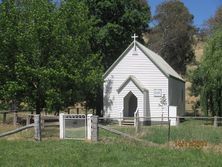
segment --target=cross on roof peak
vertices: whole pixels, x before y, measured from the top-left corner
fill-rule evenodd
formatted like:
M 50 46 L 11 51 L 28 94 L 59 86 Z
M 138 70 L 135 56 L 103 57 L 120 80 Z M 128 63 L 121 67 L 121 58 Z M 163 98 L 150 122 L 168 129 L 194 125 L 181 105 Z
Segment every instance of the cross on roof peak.
M 138 36 L 136 36 L 135 32 L 133 36 L 130 37 L 134 39 L 134 49 L 136 52 L 136 38 L 138 38 Z
M 134 33 L 134 35 L 130 37 L 134 39 L 134 42 L 137 40 L 135 39 L 139 37 Z

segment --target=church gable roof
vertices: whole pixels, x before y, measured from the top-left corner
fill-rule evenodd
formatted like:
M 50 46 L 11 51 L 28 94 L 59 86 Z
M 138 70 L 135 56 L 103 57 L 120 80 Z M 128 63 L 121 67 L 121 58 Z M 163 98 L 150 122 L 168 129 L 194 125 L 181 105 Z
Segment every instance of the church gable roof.
M 136 46 L 152 61 L 160 70 L 161 71 L 168 77 L 172 77 L 180 80 L 184 82 L 184 81 L 181 77 L 166 61 L 160 56 L 146 47 L 140 43 L 136 41 Z M 105 78 L 112 70 L 124 57 L 130 50 L 134 46 L 134 42 L 132 42 L 128 47 L 119 57 L 110 67 L 105 73 L 104 76 Z
M 132 75 L 130 75 L 120 86 L 117 90 L 118 93 L 120 93 L 127 84 L 131 81 L 132 81 L 141 92 L 148 91 L 136 77 Z

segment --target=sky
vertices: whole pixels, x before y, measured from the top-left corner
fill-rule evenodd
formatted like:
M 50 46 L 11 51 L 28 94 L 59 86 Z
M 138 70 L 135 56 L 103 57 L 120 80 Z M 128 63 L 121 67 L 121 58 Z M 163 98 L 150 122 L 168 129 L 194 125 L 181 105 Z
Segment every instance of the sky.
M 203 25 L 204 21 L 208 20 L 210 17 L 214 16 L 216 10 L 221 4 L 222 6 L 222 0 L 180 0 L 183 2 L 190 12 L 190 13 L 194 15 L 194 24 L 196 27 L 200 27 Z M 151 8 L 151 12 L 153 16 L 155 14 L 156 6 L 162 2 L 166 1 L 164 0 L 147 0 L 147 1 Z M 0 0 L 1 3 L 2 0 Z M 54 0 L 57 1 L 59 0 Z
M 222 0 L 180 0 L 183 2 L 190 12 L 190 13 L 194 15 L 194 24 L 196 27 L 200 27 L 203 25 L 204 21 L 208 20 L 210 17 L 214 16 L 215 13 L 217 8 L 221 5 L 222 5 Z M 147 0 L 149 5 L 150 5 L 151 9 L 152 16 L 153 15 L 155 14 L 156 6 L 162 2 L 164 2 L 164 0 Z

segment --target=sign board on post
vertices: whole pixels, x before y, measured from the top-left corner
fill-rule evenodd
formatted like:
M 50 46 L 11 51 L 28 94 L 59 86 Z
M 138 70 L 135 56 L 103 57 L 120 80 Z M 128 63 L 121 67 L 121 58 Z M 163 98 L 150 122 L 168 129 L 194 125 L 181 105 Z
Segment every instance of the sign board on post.
M 177 106 L 169 106 L 169 114 L 170 124 L 171 126 L 175 126 L 178 125 L 177 116 Z

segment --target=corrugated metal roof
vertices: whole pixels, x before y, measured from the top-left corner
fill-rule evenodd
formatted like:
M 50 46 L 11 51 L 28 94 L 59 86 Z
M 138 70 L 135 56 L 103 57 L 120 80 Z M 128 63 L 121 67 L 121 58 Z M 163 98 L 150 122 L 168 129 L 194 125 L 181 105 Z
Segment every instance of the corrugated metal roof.
M 149 49 L 140 43 L 138 42 L 136 42 L 136 45 L 143 51 L 146 56 L 150 58 L 153 63 L 160 68 L 162 72 L 163 72 L 168 76 L 172 76 L 180 80 L 184 81 L 180 75 L 164 60 L 161 56 Z
M 184 81 L 180 75 L 165 61 L 162 57 L 149 49 L 140 43 L 136 41 L 136 46 L 141 49 L 141 51 L 157 66 L 167 77 L 171 77 L 170 76 L 180 80 L 184 82 Z M 109 69 L 105 72 L 104 77 L 106 77 L 112 70 L 122 59 L 130 50 L 133 47 L 134 43 L 133 41 L 128 47 L 115 62 L 111 65 Z

